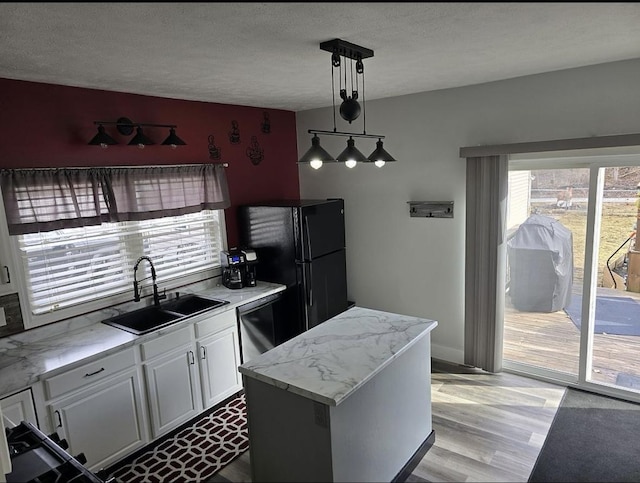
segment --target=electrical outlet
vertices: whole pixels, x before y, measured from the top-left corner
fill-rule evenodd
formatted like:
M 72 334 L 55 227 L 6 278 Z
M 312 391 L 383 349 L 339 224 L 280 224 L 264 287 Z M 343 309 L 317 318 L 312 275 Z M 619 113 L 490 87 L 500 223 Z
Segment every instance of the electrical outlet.
M 3 307 L 0 307 L 0 327 L 8 325 L 7 324 L 4 309 Z

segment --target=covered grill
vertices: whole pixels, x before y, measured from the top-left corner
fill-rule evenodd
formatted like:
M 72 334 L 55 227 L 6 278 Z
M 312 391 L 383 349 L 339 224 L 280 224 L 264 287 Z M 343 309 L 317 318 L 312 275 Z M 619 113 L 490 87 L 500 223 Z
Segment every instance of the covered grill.
M 509 292 L 513 306 L 520 311 L 553 312 L 563 309 L 570 304 L 573 279 L 573 251 L 572 232 L 559 222 L 551 217 L 535 214 L 529 217 L 518 229 L 507 245 L 509 268 Z

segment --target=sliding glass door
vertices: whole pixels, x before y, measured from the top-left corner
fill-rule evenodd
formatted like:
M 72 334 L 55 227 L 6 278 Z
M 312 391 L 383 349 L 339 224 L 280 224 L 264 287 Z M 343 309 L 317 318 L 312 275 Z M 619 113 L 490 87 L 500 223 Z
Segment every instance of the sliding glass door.
M 637 156 L 567 156 L 543 159 L 530 155 L 525 159 L 511 160 L 509 173 L 507 262 L 503 355 L 505 368 L 602 392 L 640 400 L 640 253 L 636 248 L 635 231 L 639 214 L 640 161 Z

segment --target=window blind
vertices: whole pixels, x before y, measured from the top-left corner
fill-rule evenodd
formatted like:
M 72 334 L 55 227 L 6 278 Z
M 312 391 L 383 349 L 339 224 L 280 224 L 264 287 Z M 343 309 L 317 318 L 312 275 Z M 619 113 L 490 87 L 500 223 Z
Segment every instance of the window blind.
M 32 312 L 36 315 L 58 310 L 131 290 L 133 278 L 133 267 L 137 259 L 143 255 L 149 256 L 154 263 L 158 282 L 165 282 L 195 273 L 220 267 L 220 251 L 223 247 L 219 211 L 205 210 L 197 213 L 140 221 L 128 221 L 20 235 L 18 241 Z M 141 280 L 150 275 L 147 264 L 140 264 L 136 279 Z

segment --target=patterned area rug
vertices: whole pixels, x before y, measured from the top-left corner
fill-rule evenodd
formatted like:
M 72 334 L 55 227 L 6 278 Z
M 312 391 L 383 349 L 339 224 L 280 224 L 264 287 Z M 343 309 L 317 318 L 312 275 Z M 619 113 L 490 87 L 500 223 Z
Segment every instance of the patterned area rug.
M 143 482 L 170 482 L 175 483 L 201 481 L 210 477 L 249 448 L 246 414 L 246 404 L 244 392 L 225 405 L 149 449 L 130 462 L 108 473 L 108 478 L 114 477 L 117 483 Z

